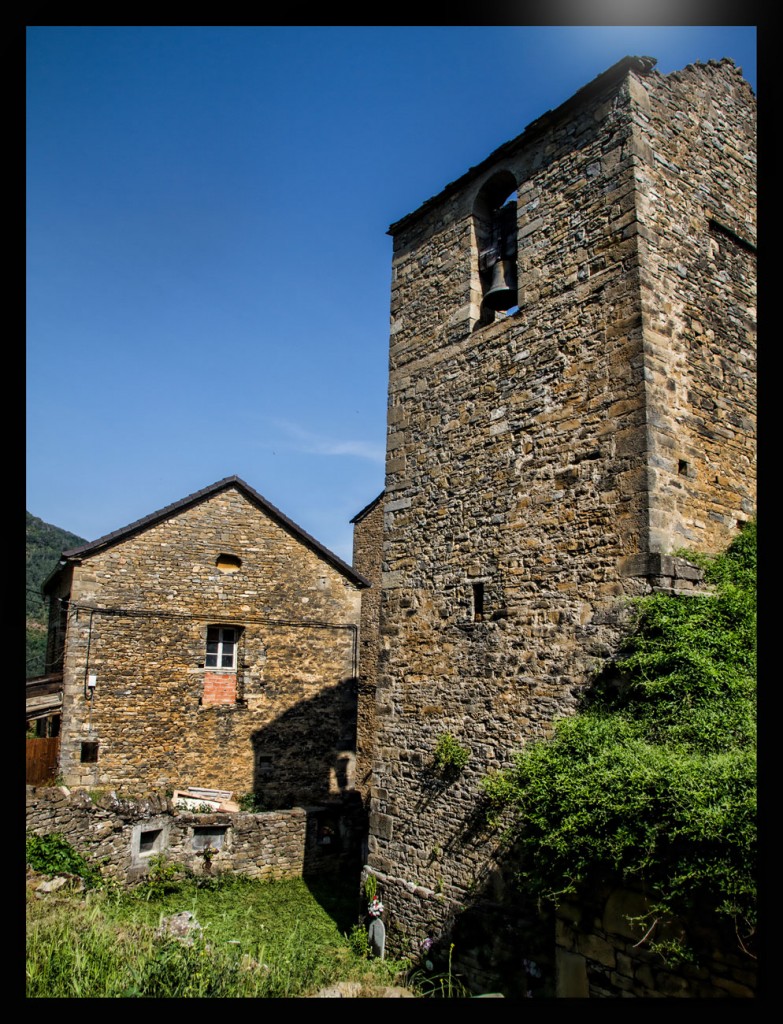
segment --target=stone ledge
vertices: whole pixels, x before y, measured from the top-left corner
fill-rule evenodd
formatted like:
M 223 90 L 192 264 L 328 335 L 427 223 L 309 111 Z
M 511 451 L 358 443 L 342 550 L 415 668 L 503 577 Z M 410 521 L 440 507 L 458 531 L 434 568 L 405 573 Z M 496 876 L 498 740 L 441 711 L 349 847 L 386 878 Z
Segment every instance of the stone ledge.
M 639 553 L 620 560 L 618 567 L 622 578 L 645 578 L 654 592 L 685 594 L 702 594 L 710 592 L 704 586 L 704 570 L 685 559 L 677 556 L 665 555 L 658 553 Z

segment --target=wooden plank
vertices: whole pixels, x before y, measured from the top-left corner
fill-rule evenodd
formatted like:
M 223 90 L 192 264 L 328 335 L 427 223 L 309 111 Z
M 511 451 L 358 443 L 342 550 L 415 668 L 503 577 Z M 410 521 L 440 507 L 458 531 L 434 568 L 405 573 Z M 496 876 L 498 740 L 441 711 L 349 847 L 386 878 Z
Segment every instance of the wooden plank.
M 29 713 L 42 709 L 48 708 L 57 709 L 61 707 L 62 703 L 62 692 L 60 691 L 53 694 L 48 694 L 32 697 L 27 697 L 26 702 L 26 711 Z
M 59 759 L 60 736 L 55 737 L 40 737 L 26 740 L 26 785 L 37 785 L 54 780 L 57 774 Z

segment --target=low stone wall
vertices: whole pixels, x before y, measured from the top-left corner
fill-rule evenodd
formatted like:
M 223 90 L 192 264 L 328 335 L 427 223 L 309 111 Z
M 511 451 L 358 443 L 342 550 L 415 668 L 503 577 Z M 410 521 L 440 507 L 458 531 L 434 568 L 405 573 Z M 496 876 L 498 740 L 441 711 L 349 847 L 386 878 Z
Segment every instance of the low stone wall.
M 153 794 L 140 799 L 120 799 L 112 792 L 96 798 L 83 790 L 70 791 L 65 787 L 27 787 L 26 829 L 40 835 L 59 833 L 92 864 L 100 868 L 104 876 L 128 885 L 140 880 L 148 873 L 151 858 L 158 854 L 197 873 L 240 873 L 259 879 L 279 879 L 303 876 L 308 846 L 308 812 L 301 808 L 260 813 L 218 812 L 204 814 L 175 810 L 165 795 Z M 205 847 L 218 852 L 204 856 Z
M 670 964 L 649 948 L 645 927 L 631 921 L 650 910 L 643 894 L 619 888 L 609 893 L 601 905 L 592 910 L 574 905 L 563 905 L 558 909 L 556 931 L 556 995 L 560 998 L 598 998 L 617 997 L 754 998 L 757 987 L 756 959 L 742 952 L 734 934 L 720 935 L 696 924 L 677 922 L 651 932 L 649 937 L 659 941 L 676 936 L 696 952 L 696 963 Z

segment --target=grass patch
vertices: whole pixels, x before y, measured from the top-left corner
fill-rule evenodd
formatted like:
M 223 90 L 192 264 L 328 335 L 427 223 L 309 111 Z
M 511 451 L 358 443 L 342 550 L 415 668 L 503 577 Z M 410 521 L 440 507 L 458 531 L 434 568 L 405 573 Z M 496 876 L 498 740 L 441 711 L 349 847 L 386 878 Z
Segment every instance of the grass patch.
M 356 922 L 356 893 L 340 892 L 340 885 L 330 884 L 330 902 L 323 905 L 302 879 L 266 883 L 231 874 L 214 878 L 188 877 L 161 885 L 154 879 L 127 892 L 109 888 L 40 898 L 27 895 L 27 998 L 221 998 L 280 998 L 305 996 L 339 981 L 359 982 L 368 995 L 381 986 L 404 982 L 409 962 L 366 959 L 337 922 Z M 190 945 L 168 937 L 155 937 L 163 918 L 189 910 L 202 928 Z

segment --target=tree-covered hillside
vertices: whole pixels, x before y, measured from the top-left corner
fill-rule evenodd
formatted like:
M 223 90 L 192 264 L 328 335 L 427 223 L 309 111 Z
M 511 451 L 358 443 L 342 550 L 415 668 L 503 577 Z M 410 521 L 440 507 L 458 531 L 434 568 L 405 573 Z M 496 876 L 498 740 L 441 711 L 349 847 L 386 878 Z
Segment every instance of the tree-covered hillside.
M 62 551 L 82 545 L 87 541 L 74 534 L 47 523 L 34 516 L 28 511 L 26 515 L 26 677 L 41 675 L 44 671 L 46 627 L 48 610 L 41 593 L 42 584 L 56 566 Z

